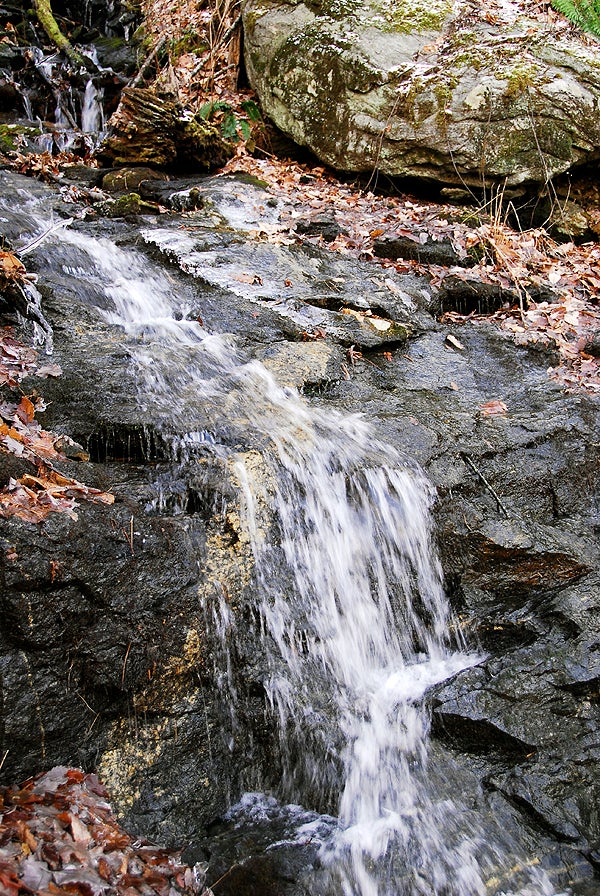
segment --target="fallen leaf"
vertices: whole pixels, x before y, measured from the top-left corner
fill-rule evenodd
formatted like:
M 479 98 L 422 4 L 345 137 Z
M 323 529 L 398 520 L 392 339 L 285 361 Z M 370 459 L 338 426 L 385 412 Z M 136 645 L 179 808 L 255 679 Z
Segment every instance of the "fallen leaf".
M 26 274 L 26 269 L 22 262 L 11 253 L 6 251 L 0 251 L 0 280 L 10 281 L 23 280 Z
M 27 396 L 23 395 L 19 404 L 15 412 L 16 414 L 22 422 L 27 424 L 33 421 L 35 414 L 35 406 Z
M 451 334 L 447 334 L 445 338 L 445 342 L 457 350 L 462 352 L 465 351 L 465 348 L 461 342 Z
M 238 282 L 245 283 L 253 285 L 263 285 L 263 280 L 258 274 L 254 274 L 242 272 L 241 273 L 234 275 L 233 279 Z
M 62 375 L 62 368 L 57 364 L 48 364 L 37 368 L 35 375 L 40 378 L 54 377 L 58 377 Z
M 507 407 L 503 400 L 492 400 L 480 406 L 479 409 L 483 417 L 494 416 L 505 416 L 507 412 Z

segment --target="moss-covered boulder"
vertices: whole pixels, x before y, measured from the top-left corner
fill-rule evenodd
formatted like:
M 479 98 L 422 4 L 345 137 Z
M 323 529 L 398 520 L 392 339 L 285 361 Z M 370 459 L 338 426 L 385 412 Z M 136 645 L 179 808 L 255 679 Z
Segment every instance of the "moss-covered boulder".
M 543 182 L 574 165 L 600 156 L 600 57 L 598 42 L 565 23 L 529 17 L 511 0 L 490 11 L 464 0 L 349 0 L 248 0 L 244 12 L 246 65 L 252 85 L 258 91 L 265 113 L 298 143 L 309 147 L 325 162 L 341 170 L 366 171 L 377 169 L 394 176 L 412 176 L 476 186 L 497 181 L 513 184 Z

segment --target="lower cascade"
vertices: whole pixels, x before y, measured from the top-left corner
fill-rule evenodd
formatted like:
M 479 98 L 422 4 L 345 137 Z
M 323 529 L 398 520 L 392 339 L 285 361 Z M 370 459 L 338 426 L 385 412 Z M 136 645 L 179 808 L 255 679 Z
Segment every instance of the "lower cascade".
M 306 892 L 363 896 L 442 896 L 480 896 L 491 892 L 541 896 L 555 892 L 542 872 L 519 861 L 519 845 L 462 802 L 431 754 L 426 693 L 430 687 L 477 663 L 480 656 L 467 650 L 455 632 L 431 538 L 430 508 L 434 492 L 418 468 L 388 445 L 378 443 L 364 420 L 311 406 L 294 390 L 280 387 L 262 364 L 240 358 L 230 338 L 210 333 L 188 315 L 185 296 L 179 296 L 171 278 L 140 253 L 67 229 L 48 233 L 44 250 L 77 284 L 78 295 L 120 333 L 137 378 L 139 407 L 177 435 L 174 453 L 188 457 L 201 450 L 225 463 L 241 497 L 242 526 L 254 556 L 259 635 L 269 671 L 264 686 L 278 726 L 283 775 L 277 799 L 327 812 L 318 825 L 299 812 L 300 821 L 320 842 L 317 866 Z M 261 799 L 246 796 L 235 810 L 237 822 L 257 811 Z M 222 627 L 229 632 L 233 624 L 223 594 Z M 47 230 L 50 223 L 38 221 L 37 230 Z

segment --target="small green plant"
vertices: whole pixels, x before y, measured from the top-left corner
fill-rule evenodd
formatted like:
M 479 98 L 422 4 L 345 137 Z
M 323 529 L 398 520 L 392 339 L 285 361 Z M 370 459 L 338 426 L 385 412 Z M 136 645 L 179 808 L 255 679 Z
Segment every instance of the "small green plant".
M 551 0 L 551 5 L 558 11 L 583 30 L 600 37 L 600 0 Z
M 242 115 L 227 102 L 220 100 L 206 102 L 197 112 L 202 119 L 217 122 L 224 138 L 236 143 L 242 141 L 252 150 L 252 126 L 262 124 L 262 115 L 256 103 L 252 100 L 241 101 L 240 108 L 244 114 Z

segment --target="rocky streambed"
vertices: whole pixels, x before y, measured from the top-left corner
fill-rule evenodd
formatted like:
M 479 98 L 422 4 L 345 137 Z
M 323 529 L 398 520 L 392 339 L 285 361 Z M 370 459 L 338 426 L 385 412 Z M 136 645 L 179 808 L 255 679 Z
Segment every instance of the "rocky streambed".
M 518 345 L 485 319 L 444 326 L 431 314 L 440 297 L 425 278 L 392 273 L 292 238 L 277 244 L 256 236 L 281 214 L 277 201 L 259 184 L 231 176 L 162 185 L 161 202 L 170 213 L 108 219 L 81 214 L 83 206 L 64 203 L 59 191 L 2 171 L 2 234 L 17 251 L 51 221 L 75 219 L 28 256 L 54 336 L 53 361 L 62 365 L 62 377 L 22 382 L 24 393 L 41 392 L 48 407 L 39 417 L 45 429 L 68 436 L 83 448 L 78 457 L 56 462 L 57 469 L 116 496 L 112 506 L 79 503 L 77 520 L 56 512 L 39 527 L 15 518 L 0 520 L 2 576 L 0 640 L 2 782 L 13 782 L 60 764 L 98 772 L 128 829 L 212 858 L 215 880 L 234 863 L 243 869 L 217 892 L 243 892 L 309 892 L 304 873 L 315 857 L 308 849 L 299 862 L 266 860 L 264 833 L 228 840 L 237 818 L 214 824 L 245 791 L 278 791 L 283 767 L 276 715 L 267 697 L 269 671 L 257 598 L 256 557 L 241 518 L 245 489 L 231 462 L 232 451 L 262 481 L 268 510 L 269 482 L 261 459 L 265 440 L 255 422 L 262 397 L 257 390 L 254 409 L 231 397 L 256 386 L 229 372 L 231 390 L 215 390 L 213 366 L 223 339 L 254 377 L 259 362 L 300 405 L 339 421 L 360 413 L 374 444 L 384 443 L 423 469 L 435 488 L 435 539 L 453 612 L 451 624 L 479 660 L 427 692 L 432 727 L 431 770 L 443 794 L 461 792 L 465 812 L 493 822 L 518 844 L 523 863 L 541 864 L 556 890 L 599 893 L 600 633 L 598 575 L 598 399 L 566 392 L 547 376 L 548 353 Z M 174 321 L 199 321 L 208 341 L 161 343 L 154 330 L 110 318 L 122 292 L 137 290 L 142 303 L 167 283 L 177 298 Z M 329 794 L 305 789 L 306 810 L 336 813 Z M 291 601 L 290 580 L 282 562 L 277 589 Z M 163 360 L 169 375 L 168 400 L 158 397 Z M 509 884 L 500 876 L 488 886 L 496 893 Z M 192 381 L 188 371 L 199 363 L 204 375 Z M 6 482 L 16 462 L 4 456 Z

